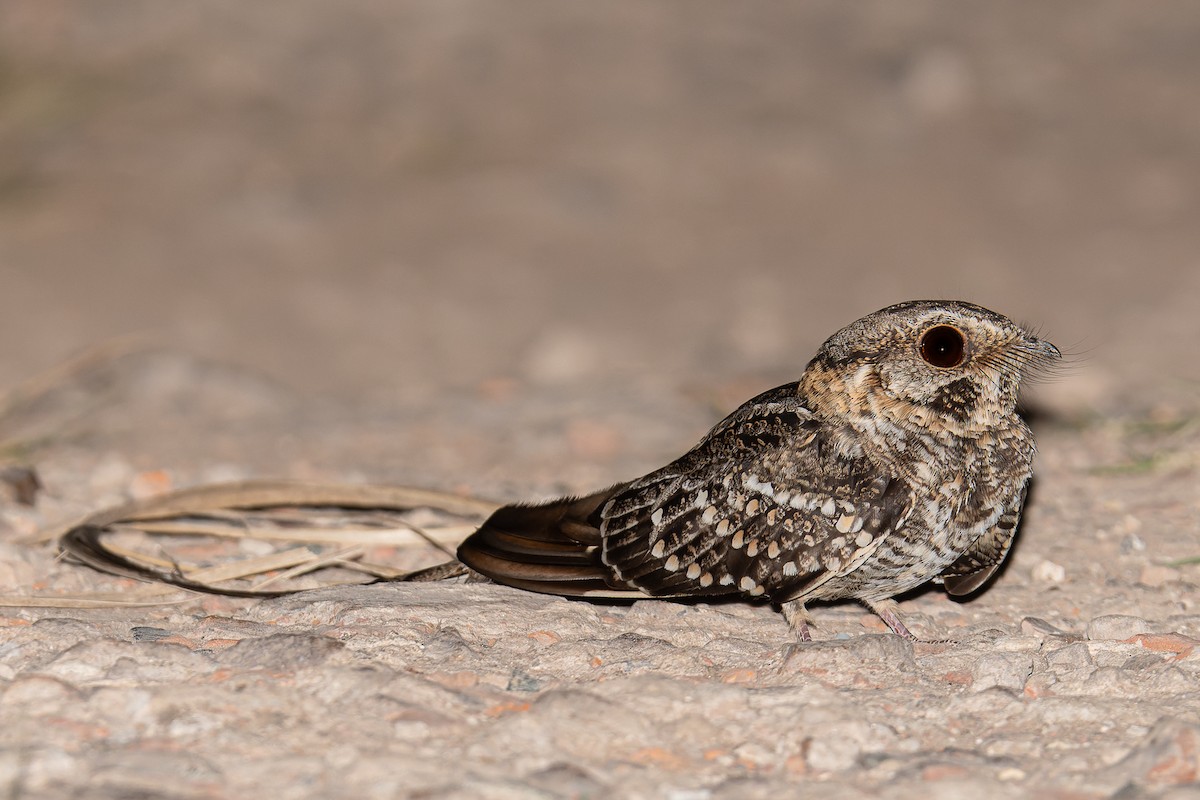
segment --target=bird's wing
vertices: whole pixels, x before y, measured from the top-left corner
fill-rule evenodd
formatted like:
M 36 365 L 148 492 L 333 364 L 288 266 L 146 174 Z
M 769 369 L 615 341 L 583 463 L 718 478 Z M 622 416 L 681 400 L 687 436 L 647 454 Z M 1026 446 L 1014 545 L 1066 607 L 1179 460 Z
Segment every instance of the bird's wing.
M 739 594 L 782 601 L 807 593 L 823 581 L 854 568 L 876 548 L 882 536 L 899 527 L 911 507 L 907 485 L 878 473 L 865 458 L 826 453 L 822 429 L 791 387 L 780 387 L 750 401 L 716 427 L 692 452 L 667 467 L 617 491 L 599 507 L 603 562 L 611 567 L 615 577 L 655 596 Z
M 458 548 L 461 562 L 498 582 L 532 591 L 592 597 L 745 595 L 783 601 L 804 594 L 831 577 L 849 572 L 871 553 L 883 537 L 901 525 L 911 506 L 906 484 L 878 473 L 865 458 L 825 453 L 822 427 L 800 399 L 795 383 L 758 395 L 723 420 L 691 451 L 668 466 L 635 481 L 582 498 L 569 498 L 537 506 L 502 507 Z
M 621 542 L 636 549 L 639 533 L 659 526 L 667 509 L 659 510 L 671 496 L 688 495 L 694 502 L 701 487 L 715 474 L 727 473 L 730 463 L 750 458 L 752 454 L 790 442 L 811 417 L 798 398 L 795 382 L 757 396 L 717 425 L 697 447 L 670 465 L 639 480 L 581 498 L 568 498 L 539 505 L 513 505 L 499 509 L 459 547 L 458 557 L 464 564 L 496 581 L 532 591 L 591 597 L 633 597 L 645 595 L 640 585 L 630 583 L 601 559 L 602 527 L 609 528 L 609 521 L 615 512 L 634 529 L 623 531 Z M 692 517 L 703 518 L 703 511 L 672 520 L 681 536 L 697 534 L 702 528 L 689 529 Z
M 955 596 L 967 595 L 977 590 L 994 574 L 1003 562 L 1013 542 L 1029 486 L 1028 480 L 1008 504 L 993 527 L 989 530 L 941 573 L 944 587 L 949 594 Z

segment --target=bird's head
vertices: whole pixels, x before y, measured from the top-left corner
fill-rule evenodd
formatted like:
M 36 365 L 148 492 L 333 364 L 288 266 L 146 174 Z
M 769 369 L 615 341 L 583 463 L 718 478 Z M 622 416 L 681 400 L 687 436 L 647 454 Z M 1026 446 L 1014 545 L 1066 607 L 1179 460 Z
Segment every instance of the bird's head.
M 913 301 L 887 307 L 852 323 L 827 339 L 801 379 L 805 393 L 813 400 L 818 414 L 838 415 L 857 428 L 884 421 L 903 430 L 918 430 L 970 438 L 1012 424 L 1021 383 L 1032 373 L 1046 369 L 1062 358 L 1057 348 L 1002 315 L 979 306 L 961 301 Z

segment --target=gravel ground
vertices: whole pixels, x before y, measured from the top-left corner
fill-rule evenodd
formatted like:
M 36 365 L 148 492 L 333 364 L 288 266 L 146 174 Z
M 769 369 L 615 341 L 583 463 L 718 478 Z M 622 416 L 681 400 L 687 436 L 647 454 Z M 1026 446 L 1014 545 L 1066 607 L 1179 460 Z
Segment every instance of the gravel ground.
M 31 504 L 0 483 L 0 784 L 14 797 L 619 797 L 688 799 L 778 797 L 1189 797 L 1200 787 L 1200 531 L 1200 103 L 1200 14 L 1192 3 L 994 4 L 817 3 L 787 6 L 422 2 L 105 3 L 15 0 L 0 11 L 0 467 L 34 467 L 44 485 Z M 589 604 L 469 583 L 332 588 L 272 601 L 176 595 L 152 607 L 50 608 L 21 598 L 139 591 L 138 585 L 63 562 L 38 532 L 100 507 L 176 487 L 255 476 L 421 485 L 509 501 L 591 489 L 640 474 L 683 451 L 728 410 L 758 391 L 794 378 L 826 334 L 877 307 L 920 296 L 963 297 L 1031 322 L 1071 354 L 1069 369 L 1028 398 L 1040 448 L 1035 490 L 1010 564 L 984 594 L 960 603 L 933 589 L 903 599 L 904 620 L 925 642 L 902 642 L 856 604 L 816 607 L 816 643 L 800 645 L 771 608 L 744 604 Z

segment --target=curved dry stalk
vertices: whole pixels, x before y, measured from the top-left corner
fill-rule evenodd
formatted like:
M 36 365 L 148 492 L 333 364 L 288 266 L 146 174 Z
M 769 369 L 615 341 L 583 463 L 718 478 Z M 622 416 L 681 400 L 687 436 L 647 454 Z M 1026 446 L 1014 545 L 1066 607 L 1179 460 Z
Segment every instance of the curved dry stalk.
M 439 527 L 420 527 L 402 520 L 389 520 L 394 527 L 386 528 L 346 524 L 339 518 L 334 528 L 292 523 L 309 511 L 332 509 L 400 513 L 425 508 L 465 517 L 483 518 L 497 507 L 496 503 L 411 487 L 381 487 L 313 484 L 273 481 L 250 481 L 198 487 L 99 511 L 57 533 L 64 553 L 89 566 L 111 574 L 166 584 L 191 591 L 239 597 L 274 597 L 291 594 L 307 589 L 267 589 L 262 587 L 325 567 L 351 564 L 369 546 L 406 546 L 423 541 L 453 556 L 452 546 L 475 526 L 458 524 Z M 336 553 L 318 555 L 303 546 L 204 569 L 189 569 L 173 561 L 128 550 L 105 540 L 109 534 L 130 530 L 153 534 L 200 535 L 240 539 L 260 539 L 301 544 L 325 543 L 343 545 Z M 461 566 L 453 563 L 406 573 L 376 566 L 354 565 L 358 570 L 375 576 L 373 582 L 461 574 Z M 295 509 L 301 514 L 287 519 L 287 525 L 272 525 L 241 512 Z M 284 569 L 249 589 L 215 586 L 217 582 L 244 578 Z

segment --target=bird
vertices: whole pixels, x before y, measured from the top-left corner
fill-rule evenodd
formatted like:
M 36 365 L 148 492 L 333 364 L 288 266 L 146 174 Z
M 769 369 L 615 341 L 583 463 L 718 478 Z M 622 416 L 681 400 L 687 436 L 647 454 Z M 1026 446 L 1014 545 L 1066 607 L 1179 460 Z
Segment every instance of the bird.
M 772 603 L 802 642 L 811 640 L 809 603 L 854 599 L 869 608 L 898 636 L 915 639 L 901 619 L 895 597 L 930 582 L 939 583 L 954 597 L 978 591 L 1003 563 L 1014 540 L 1032 476 L 1036 441 L 1017 407 L 1022 382 L 1054 366 L 1062 357 L 1057 347 L 1001 314 L 965 301 L 927 300 L 893 304 L 847 325 L 825 340 L 798 380 L 756 395 L 719 422 L 687 454 L 643 476 L 587 495 L 499 507 L 456 551 L 461 564 L 493 581 L 530 591 L 586 598 L 738 598 Z

